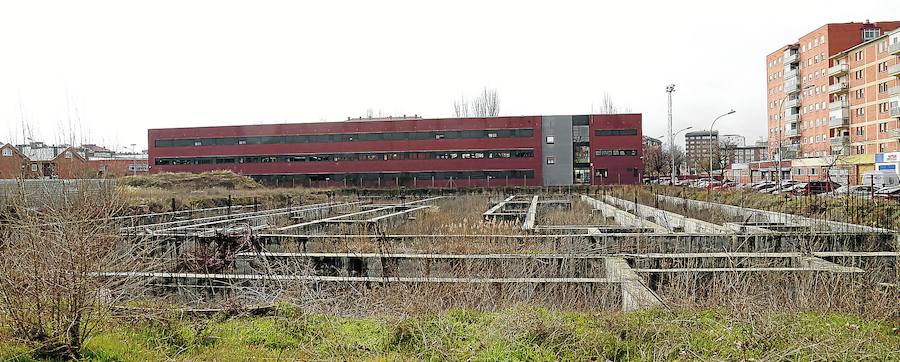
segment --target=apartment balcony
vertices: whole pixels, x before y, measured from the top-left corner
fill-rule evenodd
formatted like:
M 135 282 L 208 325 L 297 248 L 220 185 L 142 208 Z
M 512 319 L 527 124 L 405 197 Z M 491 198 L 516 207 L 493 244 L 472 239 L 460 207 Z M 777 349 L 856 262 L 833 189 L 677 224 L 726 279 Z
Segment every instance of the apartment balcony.
M 792 69 L 785 68 L 783 77 L 785 80 L 798 77 L 799 73 L 799 72 L 798 68 Z
M 833 148 L 838 146 L 843 147 L 848 145 L 850 140 L 850 137 L 846 135 L 842 135 L 844 136 L 839 136 L 831 137 L 830 139 L 830 143 L 832 147 Z
M 831 150 L 832 148 L 832 155 L 839 156 L 846 156 L 850 155 L 850 146 L 832 145 Z
M 839 76 L 847 74 L 849 71 L 849 65 L 847 64 L 839 64 L 829 68 L 827 72 L 828 76 Z
M 890 138 L 899 139 L 900 139 L 900 128 L 893 128 L 895 129 L 888 130 L 887 133 Z
M 786 64 L 790 64 L 799 63 L 799 53 L 792 53 L 794 54 L 789 53 L 785 53 L 783 57 L 783 62 Z
M 896 42 L 888 47 L 888 50 L 889 54 L 894 55 L 900 55 L 900 41 L 896 41 Z
M 785 136 L 788 137 L 796 137 L 800 135 L 800 131 L 799 128 L 792 128 L 794 129 L 789 128 L 785 130 Z
M 830 110 L 834 110 L 844 108 L 848 108 L 849 106 L 849 102 L 845 100 L 836 100 L 838 101 L 830 102 L 829 104 L 829 108 Z
M 829 114 L 829 128 L 843 128 L 849 126 L 849 110 L 846 108 L 841 108 L 843 109 L 831 110 Z
M 794 123 L 798 121 L 799 121 L 799 113 L 790 114 L 786 112 L 784 118 L 784 122 L 789 123 Z
M 793 79 L 785 82 L 784 87 L 784 92 L 787 94 L 799 93 L 800 89 L 800 85 L 796 78 Z
M 900 118 L 900 107 L 894 107 L 890 109 L 890 114 L 892 118 Z
M 897 86 L 889 88 L 888 92 L 889 96 L 893 97 L 894 96 L 900 95 L 900 86 Z M 900 44 L 899 42 L 898 44 Z
M 849 83 L 845 82 L 842 81 L 831 85 L 828 87 L 829 93 L 830 94 L 847 92 L 849 89 Z
M 889 67 L 888 68 L 888 74 L 891 76 L 900 76 L 900 64 L 896 64 Z
M 789 99 L 785 100 L 783 107 L 788 108 L 795 108 L 799 107 L 799 99 L 797 98 L 793 98 L 795 99 Z

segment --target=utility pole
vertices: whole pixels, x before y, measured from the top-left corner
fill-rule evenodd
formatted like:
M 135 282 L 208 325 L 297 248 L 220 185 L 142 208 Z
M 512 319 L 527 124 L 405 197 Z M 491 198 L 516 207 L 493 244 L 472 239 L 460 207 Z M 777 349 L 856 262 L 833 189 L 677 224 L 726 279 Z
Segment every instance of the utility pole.
M 675 185 L 676 176 L 675 163 L 675 150 L 673 130 L 672 109 L 672 94 L 675 90 L 675 84 L 671 84 L 666 86 L 666 91 L 668 98 L 668 132 L 670 143 L 671 172 L 670 179 L 670 184 Z

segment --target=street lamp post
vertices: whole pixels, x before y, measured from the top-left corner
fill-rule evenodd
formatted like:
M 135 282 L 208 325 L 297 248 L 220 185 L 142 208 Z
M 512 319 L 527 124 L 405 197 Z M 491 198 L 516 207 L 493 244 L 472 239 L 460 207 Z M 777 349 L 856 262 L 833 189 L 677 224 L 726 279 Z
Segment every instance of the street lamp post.
M 136 176 L 137 167 L 136 144 L 131 144 L 132 152 L 132 162 L 133 176 Z
M 670 155 L 672 168 L 674 169 L 675 165 L 675 155 L 674 151 L 675 149 L 673 146 L 670 150 Z M 675 132 L 671 135 L 671 138 L 677 137 L 680 133 L 693 128 L 692 126 L 688 126 L 688 127 L 682 129 Z M 662 138 L 665 136 L 660 136 L 656 138 Z M 671 183 L 674 185 L 674 182 Z
M 708 177 L 713 178 L 711 177 L 712 167 L 712 161 L 713 157 L 712 150 L 712 131 L 716 122 L 721 118 L 733 114 L 737 112 L 732 109 L 732 110 L 715 118 L 710 127 L 708 136 L 709 140 L 708 145 L 709 143 L 708 152 L 709 157 L 708 172 Z

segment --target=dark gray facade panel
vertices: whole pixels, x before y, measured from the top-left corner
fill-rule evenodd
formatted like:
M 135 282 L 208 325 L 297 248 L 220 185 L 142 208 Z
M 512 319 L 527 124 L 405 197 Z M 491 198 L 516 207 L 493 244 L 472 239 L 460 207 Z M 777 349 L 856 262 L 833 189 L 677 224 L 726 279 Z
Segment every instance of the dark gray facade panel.
M 542 164 L 543 184 L 547 186 L 572 185 L 574 180 L 573 172 L 573 139 L 572 128 L 573 116 L 542 116 L 541 138 L 543 159 Z M 548 143 L 548 137 L 553 137 L 553 143 Z M 552 164 L 547 163 L 550 158 L 554 161 Z

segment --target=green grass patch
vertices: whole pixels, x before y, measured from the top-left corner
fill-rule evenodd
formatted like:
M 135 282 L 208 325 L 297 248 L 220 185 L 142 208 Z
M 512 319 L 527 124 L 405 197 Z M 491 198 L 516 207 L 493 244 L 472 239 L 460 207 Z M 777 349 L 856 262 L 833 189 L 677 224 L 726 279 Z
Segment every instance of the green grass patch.
M 251 357 L 265 358 L 352 360 L 636 360 L 854 360 L 858 359 L 895 360 L 899 358 L 900 335 L 895 321 L 878 321 L 842 314 L 799 313 L 789 314 L 772 312 L 764 315 L 735 316 L 719 310 L 687 311 L 645 311 L 629 313 L 558 312 L 540 308 L 523 307 L 496 312 L 452 310 L 443 313 L 404 318 L 371 317 L 357 318 L 302 314 L 291 310 L 279 310 L 274 316 L 233 318 L 185 319 L 131 323 L 110 323 L 86 342 L 85 360 L 106 361 L 162 360 L 244 360 Z M 30 361 L 29 346 L 4 338 L 0 345 L 0 360 Z

